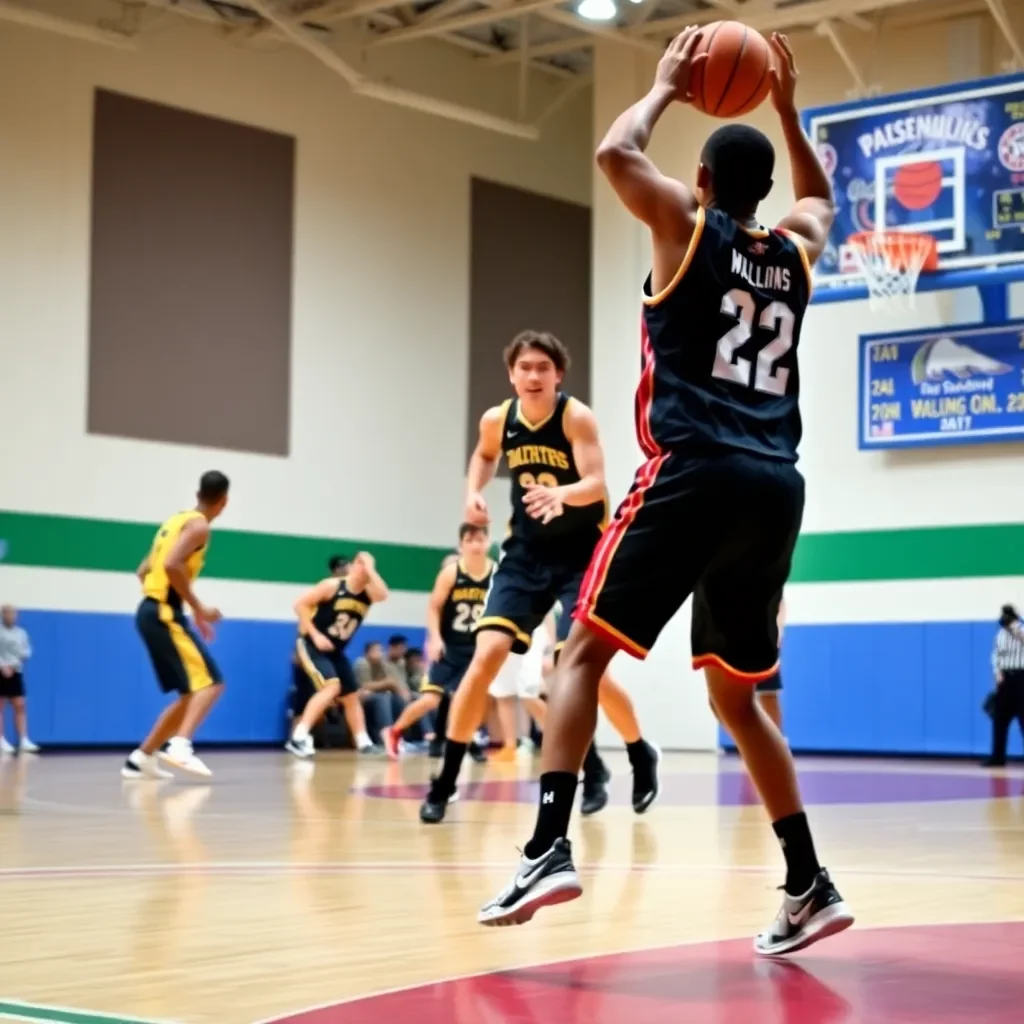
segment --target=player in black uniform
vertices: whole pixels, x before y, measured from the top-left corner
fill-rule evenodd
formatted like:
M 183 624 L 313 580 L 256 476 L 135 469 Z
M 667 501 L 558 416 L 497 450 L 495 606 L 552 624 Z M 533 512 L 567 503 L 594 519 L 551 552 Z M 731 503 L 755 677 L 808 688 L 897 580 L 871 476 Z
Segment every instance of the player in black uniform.
M 548 334 L 524 331 L 505 350 L 505 360 L 517 398 L 487 411 L 481 419 L 479 440 L 467 473 L 466 521 L 485 524 L 489 517 L 482 491 L 504 454 L 511 472 L 512 517 L 484 612 L 478 623 L 474 657 L 459 686 L 450 708 L 444 764 L 420 810 L 422 822 L 441 822 L 455 786 L 467 745 L 483 716 L 489 688 L 510 652 L 526 653 L 533 634 L 557 601 L 568 611 L 575 607 L 583 576 L 607 515 L 603 455 L 592 410 L 558 390 L 568 363 L 568 352 L 559 340 Z M 646 810 L 657 796 L 657 751 L 643 740 L 624 690 L 616 693 L 626 700 L 634 728 L 625 739 L 634 774 L 633 805 L 638 814 Z M 583 811 L 593 813 L 605 805 L 607 772 L 591 742 L 585 767 L 584 795 L 592 797 Z M 568 631 L 569 615 L 560 619 L 558 640 L 563 642 Z
M 359 687 L 350 663 L 344 652 L 346 645 L 368 613 L 371 604 L 386 600 L 390 591 L 376 570 L 372 555 L 363 551 L 357 554 L 343 575 L 332 575 L 309 590 L 294 605 L 299 621 L 297 657 L 317 691 L 309 700 L 286 745 L 286 749 L 301 759 L 311 757 L 315 754 L 311 730 L 331 705 L 340 698 L 348 727 L 358 751 L 369 751 L 375 749 L 366 731 L 364 711 L 358 694 Z
M 834 214 L 830 182 L 801 126 L 794 99 L 796 70 L 786 37 L 773 35 L 772 94 L 789 152 L 797 204 L 774 231 L 759 226 L 755 210 L 771 189 L 775 153 L 767 137 L 747 126 L 728 124 L 712 134 L 703 148 L 695 190 L 662 175 L 644 153 L 655 122 L 673 101 L 686 102 L 694 51 L 702 30 L 689 27 L 668 46 L 649 94 L 617 119 L 598 150 L 598 163 L 627 208 L 652 230 L 654 266 L 645 291 L 641 380 L 636 397 L 637 435 L 647 460 L 593 556 L 550 698 L 543 754 L 538 822 L 515 877 L 479 914 L 481 924 L 523 923 L 542 906 L 574 899 L 582 892 L 566 838 L 579 764 L 595 727 L 599 676 L 618 649 L 642 658 L 683 601 L 693 593 L 692 646 L 694 666 L 704 667 L 712 705 L 735 741 L 773 822 L 787 865 L 783 906 L 774 924 L 754 941 L 758 954 L 785 954 L 848 927 L 854 918 L 818 862 L 787 744 L 757 703 L 753 684 L 774 674 L 778 653 L 776 614 L 800 526 L 804 499 L 804 482 L 795 465 L 801 429 L 796 349 L 811 288 L 810 269 L 824 247 Z
M 430 665 L 428 681 L 421 686 L 421 696 L 404 709 L 392 727 L 382 730 L 382 738 L 388 757 L 398 759 L 401 734 L 426 714 L 438 709 L 444 696 L 455 691 L 472 660 L 475 644 L 475 627 L 483 612 L 495 565 L 488 554 L 489 536 L 487 527 L 465 523 L 459 529 L 459 557 L 443 566 L 437 577 L 428 603 L 426 651 Z

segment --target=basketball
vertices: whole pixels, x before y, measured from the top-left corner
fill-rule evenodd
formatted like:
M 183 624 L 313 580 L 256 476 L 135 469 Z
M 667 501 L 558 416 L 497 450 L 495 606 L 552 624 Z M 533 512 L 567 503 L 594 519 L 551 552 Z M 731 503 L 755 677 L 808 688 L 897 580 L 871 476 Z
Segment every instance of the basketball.
M 908 210 L 923 210 L 932 205 L 940 196 L 943 176 L 940 164 L 933 161 L 904 164 L 898 168 L 893 178 L 893 190 L 895 198 Z
M 694 56 L 707 52 L 707 60 L 693 69 L 690 88 L 694 96 L 693 105 L 705 113 L 722 118 L 731 118 L 745 114 L 759 106 L 770 92 L 771 51 L 768 43 L 758 32 L 737 21 L 719 21 L 706 25 Z

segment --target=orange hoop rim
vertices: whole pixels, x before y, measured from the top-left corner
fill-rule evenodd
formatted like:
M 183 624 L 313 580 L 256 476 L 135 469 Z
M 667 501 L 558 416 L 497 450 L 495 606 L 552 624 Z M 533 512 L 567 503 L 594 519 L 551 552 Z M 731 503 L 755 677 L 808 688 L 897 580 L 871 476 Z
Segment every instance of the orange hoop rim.
M 890 230 L 886 231 L 859 231 L 848 236 L 847 244 L 867 252 L 873 248 L 877 252 L 884 253 L 889 262 L 900 269 L 908 269 L 911 262 L 909 256 L 910 252 L 919 253 L 921 249 L 925 250 L 924 260 L 920 265 L 920 270 L 934 271 L 938 269 L 938 251 L 936 239 L 930 234 L 908 230 Z

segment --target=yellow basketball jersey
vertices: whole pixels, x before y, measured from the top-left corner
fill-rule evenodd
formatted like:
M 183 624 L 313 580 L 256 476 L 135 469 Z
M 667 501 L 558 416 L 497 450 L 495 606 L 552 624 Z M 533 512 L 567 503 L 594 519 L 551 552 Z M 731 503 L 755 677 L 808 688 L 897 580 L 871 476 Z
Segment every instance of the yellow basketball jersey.
M 175 607 L 181 607 L 181 597 L 172 587 L 166 572 L 165 561 L 186 524 L 203 515 L 195 509 L 178 513 L 168 519 L 158 530 L 149 554 L 150 568 L 143 580 L 143 592 L 145 596 Z M 192 554 L 186 561 L 185 568 L 190 580 L 196 579 L 203 567 L 208 545 L 204 545 Z

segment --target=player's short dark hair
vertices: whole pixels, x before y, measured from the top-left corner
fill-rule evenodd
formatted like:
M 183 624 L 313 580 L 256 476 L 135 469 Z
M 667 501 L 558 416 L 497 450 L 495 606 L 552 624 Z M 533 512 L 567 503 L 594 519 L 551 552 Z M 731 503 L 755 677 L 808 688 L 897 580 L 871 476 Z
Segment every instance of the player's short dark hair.
M 364 655 L 368 654 L 373 648 L 382 646 L 380 640 L 370 640 L 365 643 L 364 648 Z
M 549 357 L 560 372 L 566 372 L 571 364 L 570 354 L 567 347 L 559 339 L 549 332 L 540 332 L 532 330 L 524 330 L 515 336 L 505 349 L 503 354 L 507 367 L 511 370 L 520 356 L 528 349 L 538 350 Z
M 459 541 L 463 541 L 467 537 L 479 534 L 486 535 L 489 531 L 487 525 L 481 525 L 465 522 L 460 525 L 458 533 Z
M 701 155 L 701 162 L 710 172 L 713 192 L 717 206 L 727 212 L 739 214 L 750 214 L 771 190 L 775 159 L 774 147 L 766 135 L 751 126 L 743 124 L 727 124 L 717 129 L 705 142 Z
M 229 478 L 220 471 L 211 470 L 204 473 L 200 478 L 198 496 L 201 501 L 213 503 L 220 500 L 227 495 L 229 488 Z
M 330 572 L 336 572 L 342 569 L 347 568 L 351 561 L 348 556 L 341 554 L 334 554 L 328 561 L 328 567 Z
M 394 634 L 389 637 L 387 642 L 389 647 L 399 645 L 399 644 L 408 645 L 408 639 L 405 635 L 399 634 Z
M 412 647 L 407 650 L 406 655 L 406 659 L 415 658 L 423 658 L 423 653 L 422 649 L 416 647 Z

